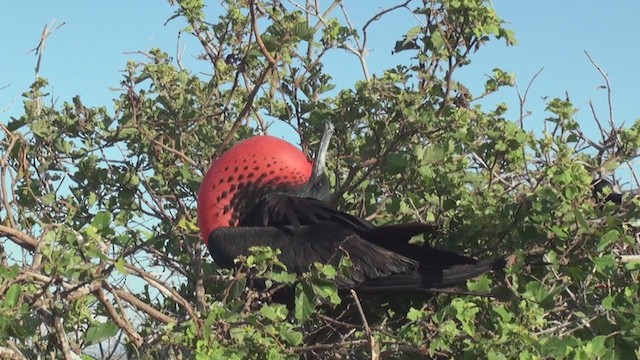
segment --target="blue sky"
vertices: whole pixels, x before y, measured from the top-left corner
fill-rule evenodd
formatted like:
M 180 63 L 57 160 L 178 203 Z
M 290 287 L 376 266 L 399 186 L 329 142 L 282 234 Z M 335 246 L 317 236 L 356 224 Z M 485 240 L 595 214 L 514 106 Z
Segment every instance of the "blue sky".
M 496 67 L 515 73 L 522 88 L 539 69 L 545 68 L 530 90 L 528 107 L 535 114 L 526 120 L 529 127 L 536 128 L 545 117 L 543 96 L 562 97 L 568 92 L 573 102 L 582 109 L 578 117 L 592 132 L 595 128 L 587 103 L 593 99 L 601 118 L 607 118 L 606 93 L 597 87 L 603 83 L 600 75 L 583 54 L 586 49 L 608 74 L 613 88 L 613 102 L 616 121 L 631 124 L 639 116 L 637 83 L 640 78 L 640 69 L 638 65 L 640 24 L 636 18 L 640 10 L 640 2 L 626 0 L 606 3 L 591 0 L 577 1 L 527 1 L 495 0 L 493 4 L 499 14 L 516 33 L 520 45 L 508 48 L 498 41 L 491 43 L 472 58 L 472 64 L 462 69 L 458 76 L 476 95 L 480 93 L 487 74 Z M 33 1 L 11 2 L 0 15 L 0 66 L 0 121 L 6 123 L 10 116 L 19 116 L 22 111 L 20 95 L 34 79 L 35 55 L 27 53 L 36 46 L 44 25 L 55 19 L 57 24 L 66 23 L 48 40 L 40 75 L 49 79 L 52 92 L 61 104 L 79 93 L 87 105 L 112 107 L 112 99 L 119 94 L 109 88 L 118 88 L 127 59 L 140 59 L 138 55 L 125 53 L 159 47 L 175 55 L 177 31 L 185 25 L 181 19 L 164 24 L 175 10 L 166 1 L 127 1 L 119 0 L 98 2 L 78 1 Z M 417 22 L 405 11 L 397 11 L 370 27 L 368 60 L 371 72 L 376 73 L 403 61 L 390 50 L 398 38 Z M 354 56 L 336 51 L 327 57 L 326 68 L 332 75 L 339 88 L 347 88 L 363 78 L 358 61 Z M 369 0 L 345 0 L 345 5 L 355 26 L 360 29 L 365 21 L 384 6 L 391 6 L 401 1 Z M 184 59 L 189 69 L 207 69 L 194 58 L 200 53 L 199 45 L 187 36 L 182 36 L 186 47 Z M 515 111 L 518 105 L 515 89 L 506 89 L 488 99 L 487 104 L 505 102 Z M 220 13 L 219 2 L 211 1 L 206 14 L 212 22 Z

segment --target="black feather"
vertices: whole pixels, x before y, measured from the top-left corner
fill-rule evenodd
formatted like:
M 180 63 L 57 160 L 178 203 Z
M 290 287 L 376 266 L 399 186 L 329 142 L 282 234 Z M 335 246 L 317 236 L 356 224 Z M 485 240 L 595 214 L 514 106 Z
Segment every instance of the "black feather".
M 250 247 L 258 245 L 270 246 L 281 250 L 280 261 L 287 266 L 288 271 L 300 274 L 309 270 L 315 262 L 337 265 L 343 256 L 348 256 L 354 265 L 349 275 L 336 278 L 338 288 L 355 288 L 374 291 L 423 288 L 423 289 L 447 287 L 463 283 L 467 280 L 488 271 L 503 268 L 505 263 L 503 259 L 492 262 L 479 262 L 472 258 L 442 250 L 410 244 L 409 239 L 414 235 L 433 230 L 430 226 L 415 223 L 376 228 L 363 220 L 355 222 L 354 217 L 336 210 L 316 213 L 315 218 L 328 219 L 314 223 L 307 222 L 312 217 L 304 211 L 287 210 L 275 207 L 271 208 L 270 214 L 281 216 L 270 220 L 269 226 L 247 226 L 232 228 L 220 228 L 213 231 L 209 238 L 209 248 L 217 263 L 223 267 L 232 267 L 234 258 L 240 255 L 248 255 Z M 297 223 L 285 223 L 290 213 L 298 214 Z M 316 209 L 327 210 L 326 206 L 320 206 Z M 297 199 L 291 203 L 304 204 Z

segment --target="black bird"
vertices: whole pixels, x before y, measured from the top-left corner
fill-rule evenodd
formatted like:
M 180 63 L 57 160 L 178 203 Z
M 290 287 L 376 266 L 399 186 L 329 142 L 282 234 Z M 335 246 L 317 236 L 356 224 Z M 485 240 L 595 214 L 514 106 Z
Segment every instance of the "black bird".
M 336 278 L 338 288 L 376 291 L 418 289 L 433 289 L 455 286 L 488 271 L 502 269 L 506 263 L 505 259 L 484 261 L 427 246 L 418 246 L 408 242 L 413 236 L 434 231 L 434 226 L 418 223 L 412 223 L 376 226 L 363 219 L 338 210 L 327 203 L 331 187 L 326 174 L 326 155 L 334 127 L 328 123 L 313 165 L 300 150 L 286 141 L 270 136 L 256 136 L 234 146 L 214 161 L 203 180 L 198 196 L 198 221 L 201 233 L 214 259 L 219 266 L 231 268 L 236 257 L 249 254 L 248 249 L 253 246 L 267 246 L 281 250 L 280 260 L 290 272 L 300 274 L 306 271 L 316 262 L 337 265 L 343 256 L 348 256 L 354 266 L 349 275 Z

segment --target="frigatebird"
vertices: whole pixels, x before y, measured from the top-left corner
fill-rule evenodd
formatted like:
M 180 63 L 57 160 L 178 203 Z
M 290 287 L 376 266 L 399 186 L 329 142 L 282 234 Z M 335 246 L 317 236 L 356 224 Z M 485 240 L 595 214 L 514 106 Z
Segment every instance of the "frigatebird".
M 239 255 L 250 255 L 249 248 L 256 246 L 268 246 L 281 251 L 279 258 L 289 272 L 300 274 L 307 271 L 315 262 L 337 265 L 343 256 L 348 256 L 353 264 L 350 273 L 336 278 L 337 288 L 379 291 L 446 288 L 465 283 L 469 279 L 489 271 L 501 269 L 507 264 L 505 258 L 489 261 L 479 261 L 474 258 L 429 246 L 421 246 L 408 242 L 414 236 L 435 231 L 434 225 L 419 223 L 408 223 L 376 226 L 362 218 L 341 211 L 329 204 L 330 183 L 326 173 L 326 162 L 330 139 L 335 130 L 328 122 L 313 164 L 302 151 L 284 140 L 265 135 L 252 137 L 233 146 L 214 161 L 203 179 L 198 196 L 198 222 L 202 236 L 214 260 L 220 267 L 231 268 Z

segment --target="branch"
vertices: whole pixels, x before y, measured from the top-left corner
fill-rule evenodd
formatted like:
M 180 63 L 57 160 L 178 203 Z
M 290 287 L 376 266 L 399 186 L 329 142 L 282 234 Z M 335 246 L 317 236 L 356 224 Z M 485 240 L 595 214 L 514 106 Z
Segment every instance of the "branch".
M 196 19 L 192 19 L 186 15 L 187 20 L 193 29 L 193 32 L 196 36 L 200 42 L 215 69 L 216 64 L 216 60 L 217 56 L 214 50 L 211 46 L 211 42 L 208 32 L 201 30 L 202 25 L 200 21 Z M 180 1 L 179 3 L 183 13 L 186 14 L 184 7 Z M 165 22 L 165 25 L 174 18 L 174 16 Z M 180 16 L 177 13 L 176 16 Z
M 65 360 L 79 360 L 82 358 L 71 350 L 69 341 L 66 334 L 63 323 L 61 318 L 56 315 L 53 319 L 53 323 L 60 348 L 64 356 Z
M 44 28 L 41 34 L 39 42 L 37 46 L 28 52 L 29 53 L 34 52 L 38 57 L 36 66 L 35 71 L 37 80 L 39 77 L 41 62 L 44 52 L 46 46 L 46 42 L 49 36 L 51 36 L 53 33 L 66 24 L 65 21 L 54 29 L 50 30 L 55 22 L 55 19 L 53 19 L 50 24 L 44 26 Z
M 524 106 L 526 102 L 529 91 L 533 83 L 536 79 L 542 72 L 545 69 L 542 67 L 533 76 L 528 83 L 526 88 L 524 94 L 521 94 L 519 88 L 516 82 L 515 86 L 517 95 L 518 95 L 520 108 L 520 115 L 519 122 L 521 129 L 524 129 L 524 123 L 523 123 L 525 115 L 524 114 Z
M 177 323 L 176 319 L 173 318 L 159 311 L 150 305 L 137 298 L 136 296 L 124 290 L 118 289 L 107 289 L 139 310 L 144 312 L 155 319 L 166 324 L 171 323 Z
M 163 143 L 155 139 L 151 139 L 152 142 L 159 147 L 176 155 L 182 159 L 182 160 L 195 167 L 198 167 L 198 164 L 184 153 L 176 149 L 166 145 Z
M 612 101 L 611 87 L 610 84 L 609 79 L 607 75 L 603 70 L 592 58 L 589 53 L 585 50 L 584 52 L 590 61 L 596 68 L 605 80 L 607 91 L 608 102 L 609 118 L 609 122 L 612 129 L 615 129 L 614 120 Z
M 268 74 L 274 67 L 274 63 L 269 63 L 263 70 L 258 79 L 254 87 L 249 95 L 246 100 L 245 105 L 238 115 L 231 129 L 221 144 L 216 151 L 216 155 L 221 154 L 224 149 L 228 146 L 241 124 L 243 119 L 250 111 L 253 105 L 253 102 L 259 91 L 261 86 L 264 82 L 264 80 Z
M 135 330 L 129 321 L 123 316 L 119 314 L 106 296 L 101 288 L 96 291 L 96 295 L 105 307 L 111 318 L 118 326 L 126 332 L 133 343 L 137 348 L 141 347 L 143 343 L 143 339 Z
M 130 274 L 140 277 L 149 283 L 149 284 L 157 289 L 166 296 L 172 299 L 183 307 L 193 320 L 197 327 L 199 333 L 201 330 L 200 325 L 198 322 L 198 316 L 189 302 L 174 289 L 164 284 L 161 280 L 157 279 L 145 271 L 137 268 L 132 265 L 128 264 L 125 267 L 125 271 Z
M 363 35 L 363 39 L 362 48 L 366 47 L 367 39 L 367 28 L 374 22 L 380 20 L 382 16 L 386 14 L 401 8 L 407 8 L 409 3 L 413 0 L 407 0 L 405 2 L 383 10 L 379 12 L 369 19 L 365 24 L 362 29 Z
M 29 251 L 35 250 L 37 244 L 37 240 L 30 236 L 18 230 L 2 225 L 0 225 L 0 235 L 4 235 L 6 237 L 11 239 L 15 243 L 25 249 Z
M 379 344 L 377 344 L 376 340 L 372 333 L 371 328 L 370 328 L 359 299 L 355 290 L 351 289 L 350 292 L 356 304 L 358 311 L 363 323 L 368 340 L 370 346 L 371 354 L 371 360 L 379 360 L 380 351 Z
M 249 0 L 249 7 L 252 25 L 252 28 L 261 51 L 267 59 L 271 65 L 275 66 L 277 62 L 270 53 L 263 42 L 258 28 L 257 20 L 255 14 L 254 4 L 254 0 Z
M 347 50 L 351 52 L 358 57 L 365 77 L 365 80 L 369 81 L 370 77 L 366 60 L 366 50 L 364 47 L 364 41 L 362 45 L 358 43 L 356 38 L 355 42 L 358 47 L 357 50 L 345 42 L 342 47 Z M 344 17 L 351 30 L 355 31 L 354 27 L 350 20 L 347 12 L 342 1 L 339 4 L 341 8 Z

